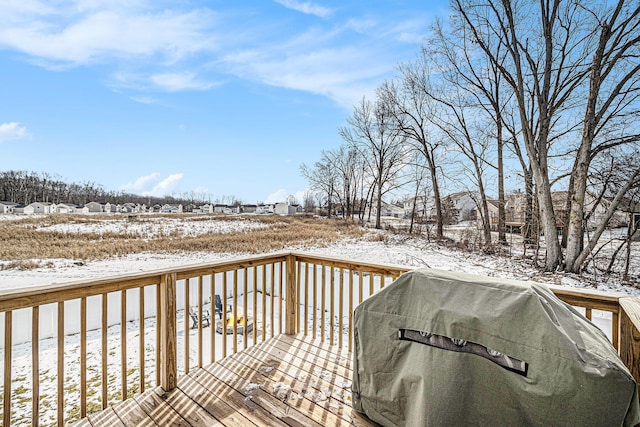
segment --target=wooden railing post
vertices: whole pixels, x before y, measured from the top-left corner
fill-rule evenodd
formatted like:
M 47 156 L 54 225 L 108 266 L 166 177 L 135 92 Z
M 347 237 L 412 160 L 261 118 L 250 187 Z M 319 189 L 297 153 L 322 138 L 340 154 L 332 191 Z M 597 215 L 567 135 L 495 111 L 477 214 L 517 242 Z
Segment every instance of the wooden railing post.
M 161 370 L 161 387 L 166 391 L 177 388 L 177 352 L 176 339 L 177 335 L 176 306 L 176 273 L 162 275 L 160 290 L 161 312 L 161 361 L 160 366 L 156 368 Z
M 297 289 L 296 264 L 296 259 L 295 255 L 288 254 L 286 258 L 286 289 L 285 293 L 286 297 L 285 320 L 285 333 L 291 335 L 296 333 L 296 325 L 297 311 L 298 307 L 296 305 L 297 297 L 296 293 Z
M 619 299 L 620 305 L 620 336 L 619 354 L 622 360 L 629 370 L 632 375 L 640 387 L 640 297 L 625 297 Z

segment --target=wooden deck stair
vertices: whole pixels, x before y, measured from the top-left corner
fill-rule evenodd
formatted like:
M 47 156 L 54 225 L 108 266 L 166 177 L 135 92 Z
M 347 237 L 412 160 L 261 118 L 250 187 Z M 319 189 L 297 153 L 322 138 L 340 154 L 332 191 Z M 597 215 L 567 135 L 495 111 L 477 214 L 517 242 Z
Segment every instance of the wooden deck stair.
M 351 354 L 345 349 L 300 335 L 280 335 L 202 368 L 192 370 L 188 375 L 181 377 L 175 390 L 166 393 L 158 387 L 119 403 L 77 422 L 74 426 L 253 426 L 340 426 L 344 425 L 371 426 L 376 424 L 354 411 L 351 406 Z

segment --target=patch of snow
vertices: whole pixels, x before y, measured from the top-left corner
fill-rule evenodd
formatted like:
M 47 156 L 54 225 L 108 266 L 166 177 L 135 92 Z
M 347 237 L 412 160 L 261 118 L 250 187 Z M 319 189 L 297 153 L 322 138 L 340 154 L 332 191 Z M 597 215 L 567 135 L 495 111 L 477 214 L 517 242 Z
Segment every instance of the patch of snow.
M 261 387 L 260 384 L 254 383 L 249 383 L 242 389 L 246 392 L 251 392 L 256 390 L 260 388 Z
M 68 234 L 96 234 L 101 235 L 113 233 L 118 234 L 124 234 L 139 238 L 152 239 L 165 236 L 178 237 L 192 237 L 205 234 L 222 234 L 255 230 L 269 227 L 269 225 L 261 222 L 246 220 L 205 220 L 191 221 L 180 218 L 168 218 L 160 217 L 130 221 L 125 218 L 110 220 L 99 220 L 87 222 L 57 224 L 39 228 L 38 231 L 57 232 Z

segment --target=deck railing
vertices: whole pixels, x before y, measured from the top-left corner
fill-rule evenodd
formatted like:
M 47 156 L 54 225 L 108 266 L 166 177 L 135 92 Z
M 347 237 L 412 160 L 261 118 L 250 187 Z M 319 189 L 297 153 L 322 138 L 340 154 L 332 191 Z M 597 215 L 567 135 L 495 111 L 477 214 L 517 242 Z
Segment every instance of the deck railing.
M 4 335 L 2 352 L 3 388 L 1 394 L 4 426 L 27 423 L 62 425 L 157 385 L 169 390 L 175 388 L 179 376 L 189 373 L 192 366 L 200 367 L 281 333 L 300 333 L 352 350 L 352 314 L 355 306 L 408 270 L 404 267 L 287 252 L 51 286 L 0 292 L 0 330 Z M 640 380 L 640 297 L 629 297 L 623 294 L 549 286 L 560 299 L 584 310 L 585 316 L 603 326 L 636 380 Z M 221 295 L 223 309 L 219 319 L 215 317 L 215 295 Z

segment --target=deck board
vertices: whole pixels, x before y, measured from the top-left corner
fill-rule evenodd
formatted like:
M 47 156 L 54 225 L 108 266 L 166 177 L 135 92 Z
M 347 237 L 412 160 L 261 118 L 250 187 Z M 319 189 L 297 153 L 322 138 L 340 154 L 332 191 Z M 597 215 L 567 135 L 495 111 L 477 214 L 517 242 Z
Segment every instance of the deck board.
M 158 425 L 144 412 L 135 399 L 128 399 L 112 406 L 113 409 L 118 417 L 124 425 L 134 425 L 142 427 L 154 427 Z
M 356 426 L 360 427 L 375 426 L 373 422 L 353 410 L 351 406 L 351 355 L 347 350 L 304 335 L 279 335 L 253 347 L 227 357 L 203 368 L 194 369 L 179 379 L 177 388 L 167 393 L 158 387 L 126 401 L 118 403 L 106 410 L 89 416 L 88 420 L 93 427 L 114 425 L 127 426 L 181 425 L 188 426 L 225 426 L 229 427 L 252 426 L 260 427 L 281 426 Z

